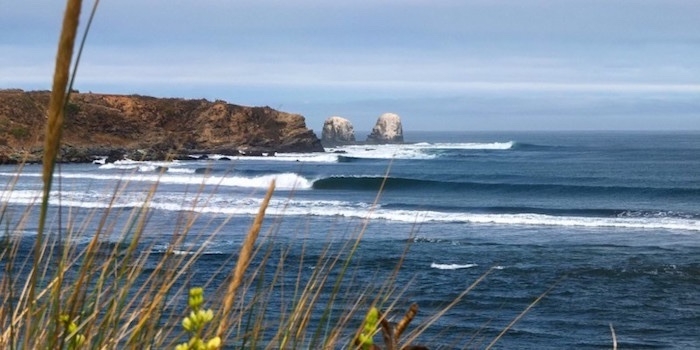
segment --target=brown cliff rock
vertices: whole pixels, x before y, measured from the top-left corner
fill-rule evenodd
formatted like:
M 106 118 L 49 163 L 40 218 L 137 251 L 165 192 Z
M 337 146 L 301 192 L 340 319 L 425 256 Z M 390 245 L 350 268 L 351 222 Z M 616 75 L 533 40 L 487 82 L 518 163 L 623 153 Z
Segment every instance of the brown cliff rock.
M 230 104 L 223 101 L 191 100 L 172 98 L 159 98 L 135 95 L 116 95 L 85 93 L 73 93 L 66 109 L 63 144 L 60 161 L 69 162 L 91 161 L 94 155 L 106 156 L 116 151 L 150 160 L 184 156 L 190 153 L 203 153 L 221 150 L 233 154 L 240 152 L 323 152 L 321 143 L 312 130 L 306 128 L 304 116 L 282 112 L 266 107 L 247 107 Z M 24 157 L 31 162 L 40 158 L 49 94 L 48 90 L 27 92 L 15 90 L 0 90 L 0 163 L 20 161 Z

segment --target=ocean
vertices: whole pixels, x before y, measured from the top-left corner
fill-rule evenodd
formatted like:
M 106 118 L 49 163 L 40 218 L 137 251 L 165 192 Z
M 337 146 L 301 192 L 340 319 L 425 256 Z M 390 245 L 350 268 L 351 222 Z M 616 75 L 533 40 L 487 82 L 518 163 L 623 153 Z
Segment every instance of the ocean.
M 273 157 L 244 157 L 226 160 L 214 154 L 205 160 L 165 162 L 122 161 L 115 164 L 61 164 L 54 185 L 52 226 L 89 221 L 92 213 L 109 207 L 125 209 L 104 240 L 116 239 L 128 217 L 129 209 L 141 207 L 154 189 L 143 247 L 156 254 L 165 250 L 173 232 L 182 227 L 183 214 L 199 215 L 191 231 L 204 234 L 219 229 L 215 242 L 203 242 L 201 235 L 192 235 L 188 244 L 204 245 L 204 254 L 191 274 L 204 282 L 231 254 L 236 254 L 271 179 L 277 184 L 259 243 L 287 253 L 270 255 L 270 265 L 288 258 L 291 284 L 301 274 L 311 275 L 326 250 L 342 249 L 362 232 L 362 240 L 350 263 L 354 287 L 345 292 L 352 298 L 368 288 L 379 288 L 388 280 L 395 280 L 395 307 L 398 315 L 414 301 L 421 308 L 412 326 L 419 324 L 454 300 L 482 275 L 488 275 L 420 336 L 417 342 L 438 349 L 485 348 L 515 319 L 528 310 L 495 344 L 495 349 L 588 349 L 613 348 L 612 325 L 620 349 L 700 349 L 700 132 L 417 132 L 405 134 L 407 144 L 343 146 L 315 154 L 279 154 Z M 40 165 L 26 165 L 15 182 L 16 166 L 0 166 L 1 204 L 7 206 L 4 222 L 18 222 L 28 206 L 38 207 L 41 186 Z M 30 243 L 38 225 L 30 218 L 18 233 Z M 343 312 L 339 306 L 332 317 Z

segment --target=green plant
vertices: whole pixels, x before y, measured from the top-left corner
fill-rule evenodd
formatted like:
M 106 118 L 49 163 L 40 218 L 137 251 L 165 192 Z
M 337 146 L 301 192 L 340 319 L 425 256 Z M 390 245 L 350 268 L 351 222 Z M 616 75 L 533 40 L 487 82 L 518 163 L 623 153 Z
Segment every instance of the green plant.
M 71 102 L 67 102 L 66 106 L 65 107 L 65 112 L 66 116 L 71 117 L 75 117 L 80 111 L 80 107 L 77 103 Z M 75 93 L 78 91 L 71 91 Z
M 364 323 L 358 336 L 356 343 L 361 346 L 363 350 L 371 350 L 374 344 L 373 337 L 377 333 L 379 326 L 379 312 L 376 307 L 372 307 L 368 312 L 365 318 Z
M 63 340 L 66 344 L 68 350 L 75 350 L 80 348 L 84 344 L 86 339 L 85 335 L 78 333 L 78 325 L 65 314 L 60 316 L 60 320 L 64 326 L 64 331 Z
M 20 140 L 24 140 L 28 138 L 29 136 L 29 132 L 28 128 L 20 126 L 18 126 L 10 129 L 10 133 L 15 139 Z
M 204 302 L 203 288 L 199 287 L 190 289 L 188 303 L 191 312 L 182 320 L 182 326 L 190 335 L 189 341 L 176 346 L 176 350 L 214 350 L 220 348 L 221 344 L 221 337 L 215 336 L 207 340 L 203 336 L 204 327 L 214 319 L 213 310 L 201 308 Z

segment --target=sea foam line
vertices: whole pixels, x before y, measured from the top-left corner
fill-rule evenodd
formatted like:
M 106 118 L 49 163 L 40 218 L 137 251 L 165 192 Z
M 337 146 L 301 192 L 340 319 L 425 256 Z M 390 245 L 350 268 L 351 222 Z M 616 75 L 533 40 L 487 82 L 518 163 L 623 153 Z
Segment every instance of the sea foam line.
M 700 231 L 700 220 L 693 219 L 661 217 L 625 218 L 590 217 L 566 216 L 557 216 L 527 213 L 517 214 L 486 214 L 464 213 L 449 213 L 430 211 L 388 210 L 379 209 L 371 213 L 372 218 L 415 223 L 436 222 L 448 222 L 470 224 L 485 224 L 511 226 L 554 226 L 600 228 L 645 229 L 660 229 L 673 230 Z
M 486 214 L 384 209 L 380 206 L 374 208 L 370 203 L 329 200 L 282 199 L 272 200 L 268 211 L 270 215 L 295 216 L 343 217 L 362 219 L 366 218 L 408 223 L 428 223 L 432 222 L 508 226 L 551 226 L 597 228 L 642 229 L 691 231 L 696 232 L 700 231 L 700 220 L 693 218 L 669 217 L 605 217 L 559 216 L 527 213 L 515 214 Z M 140 207 L 145 205 L 156 210 L 183 211 L 230 215 L 256 215 L 259 209 L 261 198 L 242 197 L 238 198 L 230 195 L 214 195 L 205 200 L 200 200 L 196 193 L 190 194 L 156 194 L 150 202 L 146 203 L 146 195 L 141 192 L 128 192 L 118 195 L 115 202 L 110 202 L 112 193 L 102 192 L 61 191 L 53 193 L 50 202 L 53 206 L 60 204 L 70 207 L 95 208 L 118 207 Z M 42 192 L 33 190 L 0 191 L 1 201 L 13 204 L 33 205 L 38 203 Z
M 440 264 L 433 262 L 430 267 L 435 269 L 446 270 L 452 270 L 465 269 L 475 267 L 479 265 L 475 264 Z
M 311 181 L 295 173 L 290 173 L 272 174 L 253 177 L 231 176 L 206 176 L 191 174 L 153 174 L 141 173 L 119 174 L 95 174 L 73 173 L 61 173 L 56 175 L 66 179 L 80 179 L 104 181 L 137 182 L 148 182 L 166 184 L 197 185 L 204 185 L 267 189 L 272 180 L 276 180 L 276 188 L 280 190 L 300 190 L 311 189 L 312 185 Z M 22 177 L 40 177 L 42 174 L 34 173 L 29 174 L 21 174 Z M 0 175 L 5 175 L 5 173 L 0 173 Z
M 506 142 L 477 143 L 418 143 L 413 146 L 422 149 L 453 149 L 476 150 L 508 150 L 514 147 L 515 141 L 510 141 Z
M 283 162 L 301 162 L 324 163 L 335 163 L 338 159 L 337 154 L 316 152 L 317 153 L 277 153 L 273 156 L 254 157 L 248 156 L 230 156 L 218 154 L 207 154 L 209 160 L 219 160 L 225 157 L 230 160 L 237 161 L 255 161 L 276 162 L 274 161 Z
M 507 142 L 477 143 L 427 143 L 425 142 L 413 144 L 397 144 L 375 145 L 356 145 L 342 146 L 335 148 L 326 148 L 327 152 L 341 151 L 343 156 L 358 158 L 377 159 L 412 159 L 416 160 L 425 159 L 432 159 L 440 157 L 436 154 L 425 151 L 438 150 L 509 150 L 514 146 L 515 142 L 509 141 Z

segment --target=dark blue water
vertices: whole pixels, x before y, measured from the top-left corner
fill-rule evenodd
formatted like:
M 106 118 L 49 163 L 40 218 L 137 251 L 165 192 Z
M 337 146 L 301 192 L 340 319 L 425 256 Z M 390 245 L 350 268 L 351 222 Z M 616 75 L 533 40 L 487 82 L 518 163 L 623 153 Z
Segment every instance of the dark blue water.
M 421 335 L 418 342 L 437 348 L 484 348 L 537 298 L 545 294 L 495 345 L 499 349 L 612 348 L 610 325 L 614 326 L 620 348 L 649 349 L 700 349 L 700 153 L 700 133 L 589 133 L 415 133 L 405 135 L 410 144 L 391 146 L 352 146 L 314 155 L 281 154 L 274 158 L 162 163 L 125 162 L 117 165 L 61 165 L 61 192 L 51 202 L 72 209 L 72 219 L 79 221 L 110 202 L 115 186 L 129 182 L 112 205 L 125 210 L 141 207 L 150 188 L 157 183 L 143 249 L 163 250 L 184 213 L 200 214 L 192 230 L 205 233 L 221 226 L 215 242 L 211 242 L 191 273 L 206 282 L 202 271 L 214 271 L 235 254 L 270 179 L 277 178 L 278 189 L 269 210 L 260 245 L 271 251 L 287 251 L 287 255 L 272 254 L 268 261 L 270 279 L 280 262 L 292 267 L 282 279 L 291 285 L 299 278 L 308 278 L 326 248 L 337 253 L 357 236 L 368 217 L 361 244 L 353 258 L 341 254 L 351 267 L 344 285 L 348 299 L 359 296 L 365 287 L 379 288 L 394 277 L 397 316 L 414 301 L 420 306 L 416 326 L 452 301 L 484 274 L 489 275 Z M 39 193 L 39 167 L 28 166 L 12 191 L 5 190 L 0 198 L 9 205 L 8 217 L 16 218 Z M 1 167 L 0 176 L 10 184 L 14 168 Z M 344 304 L 339 301 L 331 318 L 341 317 Z M 34 223 L 29 222 L 23 229 L 29 240 Z M 113 240 L 126 218 L 116 220 Z M 202 244 L 195 237 L 190 244 Z

